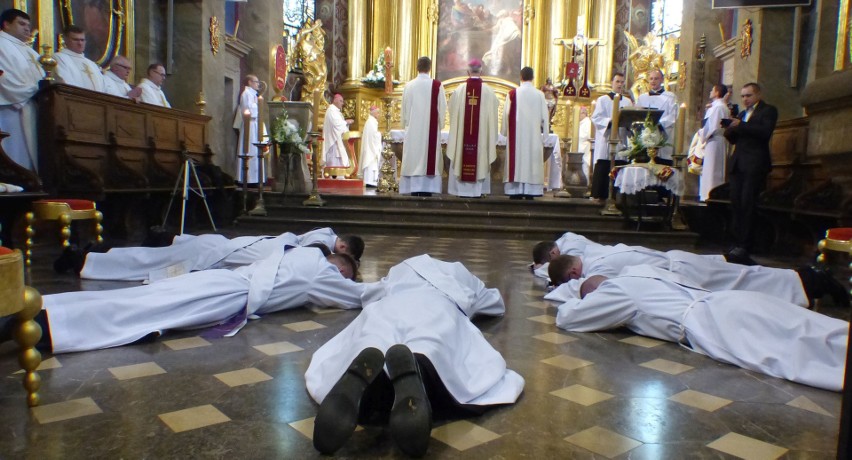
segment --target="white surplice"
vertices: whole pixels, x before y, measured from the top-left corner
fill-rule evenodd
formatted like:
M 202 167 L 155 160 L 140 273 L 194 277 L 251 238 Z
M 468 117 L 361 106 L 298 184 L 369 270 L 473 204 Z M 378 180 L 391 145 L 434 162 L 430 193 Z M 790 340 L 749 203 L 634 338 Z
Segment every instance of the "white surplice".
M 325 167 L 349 167 L 350 163 L 349 156 L 345 148 L 342 137 L 345 132 L 349 131 L 349 127 L 340 110 L 335 105 L 329 105 L 325 115 L 323 129 L 323 157 L 325 160 Z
M 599 97 L 596 101 L 594 110 L 591 116 L 591 120 L 595 127 L 595 141 L 593 163 L 602 160 L 609 161 L 609 142 L 611 134 L 611 127 L 609 126 L 611 122 L 614 98 L 615 94 L 611 93 Z M 621 96 L 619 106 L 621 108 L 630 107 L 633 105 L 631 99 Z M 624 132 L 619 132 L 620 135 Z
M 714 99 L 710 107 L 706 111 L 702 127 L 698 132 L 700 141 L 705 143 L 701 177 L 699 187 L 699 198 L 702 202 L 708 199 L 711 190 L 725 182 L 725 158 L 727 146 L 727 142 L 724 137 L 724 130 L 721 126 L 721 119 L 731 118 L 730 110 L 723 99 Z
M 587 117 L 579 121 L 578 132 L 578 144 L 577 151 L 583 153 L 583 176 L 586 177 L 589 182 L 591 182 L 591 169 L 590 165 L 592 164 L 591 139 L 591 129 L 592 125 L 591 118 Z
M 682 344 L 688 348 L 717 360 L 768 375 L 834 391 L 842 390 L 848 341 L 849 323 L 808 310 L 763 293 L 740 291 L 709 292 L 675 274 L 646 265 L 628 268 L 618 277 L 607 280 L 583 299 L 572 299 L 559 306 L 556 323 L 558 327 L 569 331 L 588 332 L 625 327 L 638 334 Z
M 87 58 L 81 53 L 77 53 L 67 48 L 64 48 L 53 55 L 57 62 L 56 72 L 63 80 L 66 84 L 98 92 L 104 92 L 104 84 L 102 70 L 97 64 Z
M 461 264 L 443 262 L 424 255 L 411 258 L 393 267 L 385 278 L 366 287 L 362 299 L 364 310 L 353 322 L 315 352 L 305 375 L 307 390 L 314 400 L 321 402 L 357 355 L 366 347 L 375 347 L 384 352 L 395 344 L 405 344 L 415 353 L 423 354 L 430 360 L 448 391 L 458 403 L 477 405 L 507 404 L 515 402 L 523 390 L 524 378 L 507 368 L 505 361 L 468 319 L 476 315 L 502 316 L 506 309 L 497 289 L 489 289 Z
M 441 131 L 444 125 L 447 107 L 445 92 L 443 85 L 439 86 L 437 100 L 437 120 L 435 128 L 436 143 L 434 156 L 435 174 L 427 175 L 429 129 L 430 125 L 430 114 L 432 103 L 432 85 L 433 80 L 428 74 L 419 73 L 417 77 L 406 84 L 403 90 L 402 103 L 402 120 L 405 131 L 402 160 L 401 177 L 399 187 L 400 193 L 426 192 L 431 193 L 442 193 L 442 176 L 444 168 L 443 157 L 441 146 Z
M 363 131 L 361 143 L 360 162 L 360 168 L 363 180 L 366 185 L 376 186 L 378 182 L 379 170 L 379 166 L 381 161 L 382 143 L 382 135 L 378 128 L 378 120 L 370 114 L 365 124 Z
M 544 170 L 542 134 L 549 134 L 549 112 L 543 92 L 535 88 L 531 82 L 522 82 L 516 90 L 516 111 L 515 116 L 516 130 L 514 142 L 515 148 L 514 180 L 510 181 L 509 162 L 511 146 L 507 145 L 504 161 L 504 194 L 509 195 L 530 195 L 539 196 L 543 194 Z M 509 114 L 512 106 L 508 94 L 505 101 L 501 132 L 504 136 L 508 136 L 509 124 Z
M 142 90 L 140 97 L 141 102 L 168 108 L 172 107 L 166 98 L 164 93 L 160 87 L 147 78 L 142 78 L 138 85 Z
M 479 101 L 480 109 L 479 127 L 477 141 L 477 167 L 476 182 L 466 182 L 461 180 L 463 152 L 463 137 L 465 130 L 471 128 L 464 126 L 465 110 L 468 99 L 466 95 L 467 83 L 461 83 L 451 96 L 449 107 L 450 119 L 450 130 L 446 153 L 451 163 L 450 173 L 448 180 L 448 193 L 464 197 L 478 197 L 484 194 L 490 194 L 490 166 L 496 159 L 496 145 L 499 133 L 498 128 L 498 101 L 494 92 L 487 84 L 482 83 L 482 93 Z
M 673 143 L 675 134 L 674 127 L 676 122 L 678 109 L 678 102 L 675 94 L 665 89 L 660 95 L 650 95 L 650 93 L 645 93 L 639 96 L 636 103 L 637 107 L 663 110 L 663 114 L 660 119 L 659 123 L 663 128 L 668 138 L 668 143 Z M 673 150 L 672 147 L 663 147 L 658 149 L 658 158 L 667 159 L 671 159 Z
M 81 274 L 81 279 L 136 281 L 143 281 L 196 271 L 217 268 L 233 269 L 250 264 L 269 256 L 275 249 L 287 246 L 304 246 L 316 242 L 325 244 L 332 252 L 338 236 L 329 228 L 321 228 L 299 235 L 287 232 L 276 236 L 243 236 L 229 239 L 219 234 L 190 235 L 186 234 L 175 237 L 172 245 L 164 247 L 135 247 L 113 248 L 105 253 L 88 252 Z
M 39 55 L 33 48 L 4 31 L 0 31 L 0 67 L 4 72 L 0 79 L 0 129 L 11 135 L 3 141 L 3 149 L 10 158 L 18 164 L 33 171 L 38 170 L 36 127 L 37 123 L 36 104 L 32 98 L 38 89 L 38 83 L 45 75 L 38 61 Z
M 316 248 L 296 248 L 286 251 L 281 248 L 254 264 L 234 270 L 210 270 L 192 273 L 147 285 L 116 290 L 71 292 L 44 296 L 44 307 L 47 311 L 54 353 L 72 352 L 112 347 L 131 343 L 153 332 L 182 328 L 197 328 L 219 324 L 238 314 L 260 315 L 310 304 L 324 307 L 359 308 L 363 286 L 343 277 L 335 266 L 328 262 Z
M 233 121 L 233 128 L 239 130 L 239 135 L 236 153 L 235 172 L 234 176 L 239 183 L 258 183 L 258 148 L 252 144 L 259 142 L 258 135 L 258 95 L 257 91 L 247 85 L 241 93 L 239 105 Z M 248 155 L 251 157 L 246 159 L 248 166 L 247 179 L 243 177 L 243 159 L 238 155 Z M 251 115 L 248 126 L 245 125 L 244 116 L 247 111 Z M 245 136 L 248 136 L 247 151 L 244 151 Z
M 128 98 L 128 94 L 132 89 L 128 83 L 123 80 L 110 70 L 103 73 L 104 92 L 116 96 L 124 98 Z

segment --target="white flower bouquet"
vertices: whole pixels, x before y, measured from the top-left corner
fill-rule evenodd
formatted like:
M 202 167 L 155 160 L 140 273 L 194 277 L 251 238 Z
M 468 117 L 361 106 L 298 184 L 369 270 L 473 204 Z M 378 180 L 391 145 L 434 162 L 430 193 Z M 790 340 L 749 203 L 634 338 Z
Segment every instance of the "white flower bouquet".
M 385 85 L 385 77 L 384 73 L 385 69 L 385 58 L 384 53 L 380 53 L 378 58 L 375 64 L 365 77 L 361 79 L 362 82 L 365 86 L 373 88 L 383 88 Z M 400 83 L 394 79 L 393 84 L 395 85 Z
M 668 146 L 667 142 L 667 137 L 651 119 L 649 114 L 638 130 L 634 128 L 633 136 L 629 138 L 628 146 L 627 157 L 634 162 L 644 162 L 653 161 L 657 149 Z M 640 124 L 635 122 L 634 126 Z
M 272 125 L 272 139 L 282 146 L 282 153 L 298 152 L 309 155 L 310 151 L 305 141 L 305 134 L 304 129 L 297 128 L 293 121 L 289 120 L 286 111 L 274 119 Z

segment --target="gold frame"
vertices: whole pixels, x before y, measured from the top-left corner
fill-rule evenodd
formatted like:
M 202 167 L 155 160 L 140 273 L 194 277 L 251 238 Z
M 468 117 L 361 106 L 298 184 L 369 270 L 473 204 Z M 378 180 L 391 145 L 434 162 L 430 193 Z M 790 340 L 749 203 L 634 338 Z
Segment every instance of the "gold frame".
M 840 0 L 838 11 L 838 20 L 834 71 L 840 71 L 852 65 L 852 28 L 850 28 L 850 19 L 852 19 L 850 12 L 850 0 Z
M 125 54 L 131 62 L 131 65 L 135 65 L 135 31 L 134 0 L 110 0 L 111 8 L 109 27 L 109 40 L 104 51 L 103 55 L 92 61 L 103 67 L 120 52 L 123 46 L 125 50 Z M 58 0 L 54 3 L 50 0 L 39 0 L 39 19 L 40 31 L 39 45 L 48 44 L 59 50 L 59 38 L 54 28 L 53 19 L 57 7 L 63 25 L 74 24 L 72 5 L 72 0 Z M 45 37 L 52 37 L 47 44 Z

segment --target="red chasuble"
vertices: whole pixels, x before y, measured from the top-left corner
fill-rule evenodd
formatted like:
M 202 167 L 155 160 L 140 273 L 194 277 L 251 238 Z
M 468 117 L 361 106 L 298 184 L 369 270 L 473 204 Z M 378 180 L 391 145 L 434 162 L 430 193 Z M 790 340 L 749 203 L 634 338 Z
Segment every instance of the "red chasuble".
M 508 162 L 509 182 L 515 182 L 516 147 L 516 129 L 517 125 L 516 116 L 517 112 L 516 95 L 516 90 L 514 89 L 509 92 L 510 107 L 508 117 L 508 137 L 507 141 L 508 145 Z
M 466 81 L 465 110 L 462 143 L 462 160 L 461 181 L 466 182 L 477 182 L 478 145 L 478 134 L 479 130 L 482 87 L 482 80 L 477 78 L 470 78 Z
M 439 115 L 438 110 L 438 99 L 440 92 L 441 82 L 435 78 L 432 83 L 431 96 L 430 117 L 428 138 L 427 161 L 427 168 L 426 175 L 431 176 L 436 175 L 436 154 L 438 139 L 438 119 Z

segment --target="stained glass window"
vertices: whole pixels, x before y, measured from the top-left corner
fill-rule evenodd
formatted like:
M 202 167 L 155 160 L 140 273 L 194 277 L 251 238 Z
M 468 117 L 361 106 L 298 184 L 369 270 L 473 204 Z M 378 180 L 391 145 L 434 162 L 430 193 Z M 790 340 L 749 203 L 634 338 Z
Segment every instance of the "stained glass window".
M 285 34 L 289 37 L 294 37 L 299 29 L 306 19 L 313 19 L 315 16 L 315 4 L 314 0 L 283 0 L 284 9 L 283 10 L 283 19 Z
M 666 39 L 680 36 L 681 25 L 683 13 L 683 0 L 653 0 L 651 10 L 651 30 L 660 41 L 660 50 L 663 43 Z

